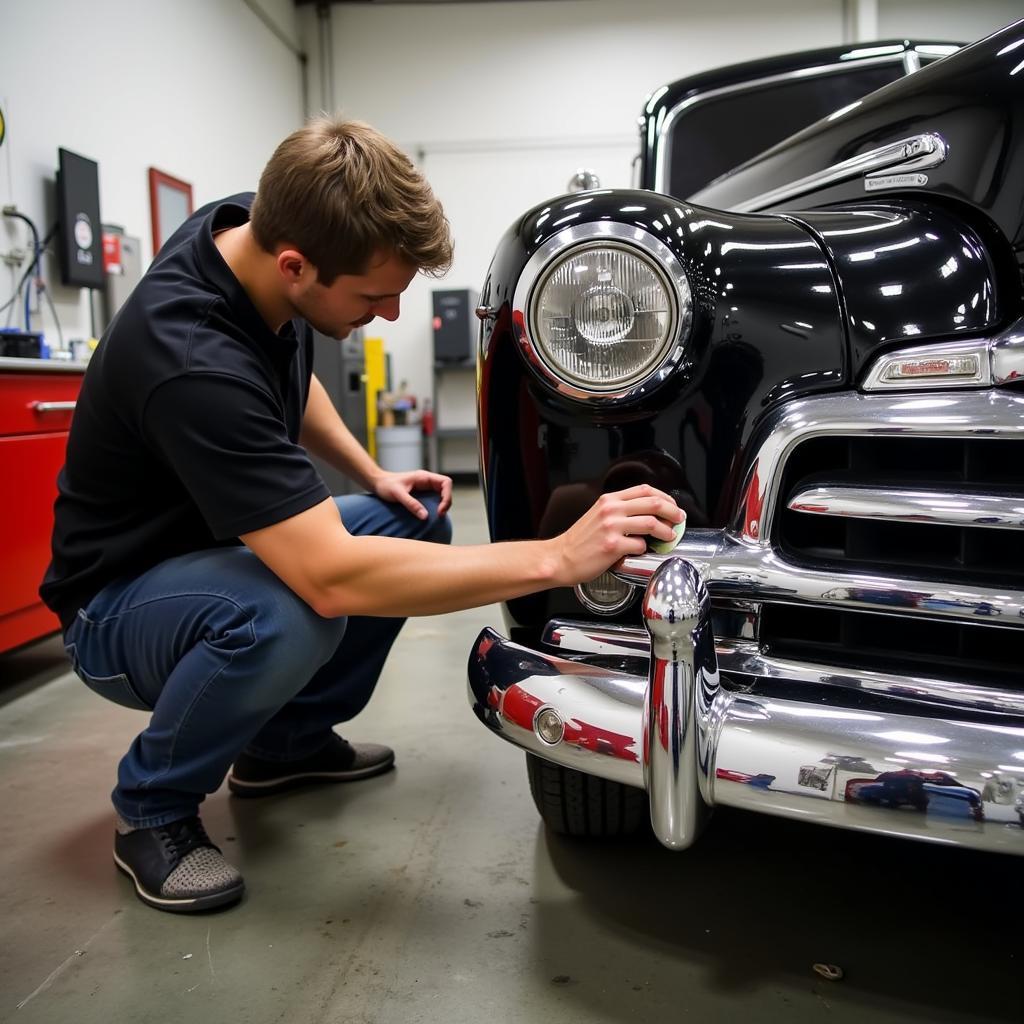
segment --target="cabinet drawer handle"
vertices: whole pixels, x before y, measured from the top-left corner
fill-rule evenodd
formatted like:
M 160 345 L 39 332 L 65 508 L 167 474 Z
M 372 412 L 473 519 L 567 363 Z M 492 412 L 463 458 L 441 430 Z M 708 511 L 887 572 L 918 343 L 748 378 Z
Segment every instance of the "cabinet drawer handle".
M 73 411 L 76 406 L 76 401 L 57 401 L 53 402 L 33 401 L 29 405 L 35 412 L 39 413 L 56 412 Z

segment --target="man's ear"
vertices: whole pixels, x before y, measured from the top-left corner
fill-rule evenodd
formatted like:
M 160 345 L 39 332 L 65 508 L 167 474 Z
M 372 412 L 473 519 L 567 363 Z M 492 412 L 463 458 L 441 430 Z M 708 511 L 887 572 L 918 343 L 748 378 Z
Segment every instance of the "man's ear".
M 276 264 L 280 273 L 287 283 L 291 284 L 300 283 L 304 277 L 315 276 L 316 272 L 311 263 L 298 250 L 291 248 L 284 248 L 278 251 L 276 258 Z

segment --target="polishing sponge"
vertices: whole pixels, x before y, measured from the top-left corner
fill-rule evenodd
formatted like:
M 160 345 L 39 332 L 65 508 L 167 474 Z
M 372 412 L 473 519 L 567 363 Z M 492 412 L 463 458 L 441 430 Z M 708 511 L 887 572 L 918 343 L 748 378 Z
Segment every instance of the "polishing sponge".
M 685 519 L 673 527 L 674 536 L 671 540 L 665 541 L 649 536 L 647 539 L 648 550 L 656 554 L 664 555 L 669 553 L 674 550 L 681 540 L 684 534 L 686 522 Z

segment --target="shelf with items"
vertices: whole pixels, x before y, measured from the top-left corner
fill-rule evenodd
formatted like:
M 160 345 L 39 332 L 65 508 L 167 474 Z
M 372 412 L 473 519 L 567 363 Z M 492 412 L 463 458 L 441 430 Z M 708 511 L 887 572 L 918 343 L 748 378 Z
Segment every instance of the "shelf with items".
M 477 427 L 460 427 L 456 428 L 438 429 L 436 432 L 437 436 L 443 439 L 466 438 L 471 438 L 475 439 L 477 435 Z
M 427 438 L 430 469 L 448 475 L 477 477 L 479 460 L 476 439 L 476 355 L 479 323 L 474 313 L 478 299 L 477 293 L 469 288 L 436 290 L 432 293 L 433 315 L 433 356 L 432 397 L 433 429 Z
M 478 471 L 476 412 L 475 363 L 454 363 L 436 362 L 433 369 L 432 409 L 435 420 L 432 433 L 428 438 L 428 453 L 431 470 L 448 475 L 476 475 Z

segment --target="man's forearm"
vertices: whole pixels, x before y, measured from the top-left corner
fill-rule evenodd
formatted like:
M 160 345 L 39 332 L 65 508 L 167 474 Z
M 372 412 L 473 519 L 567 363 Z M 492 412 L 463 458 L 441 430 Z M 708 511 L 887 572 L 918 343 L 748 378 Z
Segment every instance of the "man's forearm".
M 368 615 L 407 616 L 437 614 L 490 604 L 558 585 L 556 577 L 557 559 L 549 541 L 524 541 L 475 546 L 448 546 L 394 538 L 364 536 L 347 538 L 343 560 L 335 563 L 338 571 L 326 574 L 316 609 L 323 616 Z
M 590 509 L 566 530 L 552 539 L 457 547 L 396 538 L 352 535 L 345 530 L 336 503 L 329 498 L 289 519 L 241 536 L 242 541 L 284 582 L 324 618 L 351 615 L 403 616 L 442 613 L 507 600 L 552 587 L 569 586 L 595 578 L 624 556 L 644 553 L 648 535 L 667 542 L 674 536 L 670 523 L 682 522 L 684 516 L 670 496 L 645 484 L 601 496 Z

